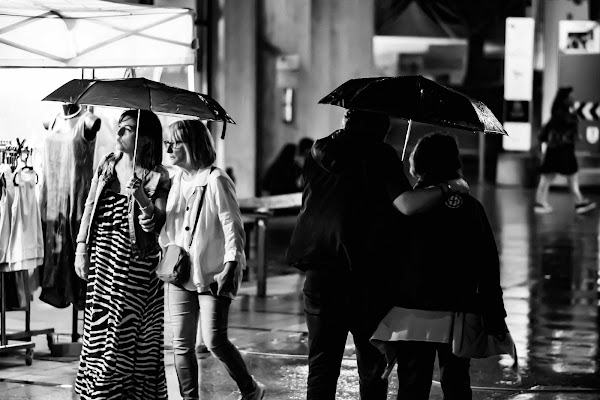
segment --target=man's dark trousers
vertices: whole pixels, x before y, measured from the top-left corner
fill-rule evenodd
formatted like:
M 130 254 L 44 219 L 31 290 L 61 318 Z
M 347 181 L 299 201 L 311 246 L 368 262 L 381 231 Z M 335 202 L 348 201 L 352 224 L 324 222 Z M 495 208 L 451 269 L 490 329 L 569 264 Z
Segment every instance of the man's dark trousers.
M 304 306 L 308 329 L 309 351 L 309 372 L 307 390 L 307 400 L 335 400 L 336 388 L 348 333 L 352 333 L 355 344 L 360 386 L 360 398 L 364 400 L 386 400 L 388 383 L 381 378 L 385 368 L 385 358 L 369 341 L 377 323 L 369 297 L 368 283 L 346 270 L 328 271 L 319 271 L 307 270 L 304 288 Z

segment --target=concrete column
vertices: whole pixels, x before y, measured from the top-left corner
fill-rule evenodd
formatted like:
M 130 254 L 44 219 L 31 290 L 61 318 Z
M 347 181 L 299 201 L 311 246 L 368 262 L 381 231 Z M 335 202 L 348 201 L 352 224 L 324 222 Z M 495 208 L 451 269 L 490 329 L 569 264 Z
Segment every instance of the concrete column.
M 260 193 L 260 182 L 267 167 L 286 143 L 291 142 L 296 143 L 299 137 L 310 135 L 305 131 L 304 124 L 307 117 L 304 105 L 308 100 L 304 82 L 310 68 L 312 53 L 310 44 L 311 0 L 258 0 L 259 4 L 258 18 L 259 22 L 258 35 L 258 72 L 257 125 L 258 134 L 257 149 L 257 193 Z M 283 96 L 286 87 L 294 89 L 293 120 L 289 123 L 283 122 Z M 289 55 L 299 58 L 298 70 L 293 71 L 276 71 L 277 59 Z
M 344 110 L 335 106 L 317 104 L 322 97 L 348 79 L 374 75 L 372 41 L 374 34 L 374 0 L 259 0 L 259 16 L 258 127 L 258 178 L 262 177 L 267 167 L 287 142 L 297 143 L 300 138 L 307 136 L 316 139 L 326 136 L 339 126 Z M 287 54 L 297 54 L 300 59 L 299 68 L 295 74 L 295 89 L 294 120 L 290 123 L 283 122 L 282 108 L 283 84 L 276 69 L 277 57 Z
M 311 46 L 313 50 L 313 58 L 307 84 L 312 95 L 309 107 L 309 119 L 307 123 L 307 130 L 316 137 L 323 137 L 339 126 L 344 110 L 334 106 L 316 104 L 320 99 L 345 81 L 354 78 L 372 76 L 374 72 L 373 56 L 374 18 L 374 1 L 348 0 L 334 0 L 325 2 L 313 0 L 311 38 Z
M 221 123 L 210 124 L 215 135 L 218 156 L 217 165 L 222 168 L 232 167 L 236 180 L 237 197 L 250 197 L 255 195 L 256 147 L 256 40 L 256 0 L 237 1 L 233 0 L 220 0 L 216 2 L 214 19 L 217 31 L 214 58 L 215 72 L 212 90 L 213 97 L 224 107 L 237 124 L 228 124 L 225 140 L 220 139 Z

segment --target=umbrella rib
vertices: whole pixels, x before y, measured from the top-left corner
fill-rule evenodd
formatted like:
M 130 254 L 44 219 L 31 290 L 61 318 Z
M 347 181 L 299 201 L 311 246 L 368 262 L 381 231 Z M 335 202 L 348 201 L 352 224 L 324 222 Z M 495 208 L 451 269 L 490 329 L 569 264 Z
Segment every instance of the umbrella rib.
M 148 88 L 148 104 L 149 110 L 153 111 L 152 106 L 152 93 L 151 95 L 152 89 L 150 88 Z
M 418 100 L 419 108 L 419 115 L 423 116 L 422 115 L 424 114 L 423 110 L 424 94 L 424 93 L 421 80 L 419 75 L 419 79 L 417 79 L 417 83 L 419 91 L 419 102 Z
M 371 81 L 362 87 L 357 90 L 354 94 L 351 99 L 348 100 L 348 103 L 350 103 L 360 94 L 370 86 L 374 83 L 384 80 L 388 79 L 387 77 L 383 77 L 383 78 Z
M 77 96 L 77 98 L 74 104 L 80 104 L 79 101 L 83 96 L 85 94 L 94 86 L 94 82 L 97 82 L 97 80 L 93 79 L 89 80 L 93 83 L 89 84 L 87 88 Z

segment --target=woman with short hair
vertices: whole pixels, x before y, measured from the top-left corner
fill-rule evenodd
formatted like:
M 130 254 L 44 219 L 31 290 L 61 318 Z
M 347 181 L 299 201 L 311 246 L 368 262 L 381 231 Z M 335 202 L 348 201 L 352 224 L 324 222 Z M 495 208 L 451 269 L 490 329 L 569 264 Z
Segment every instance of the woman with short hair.
M 483 207 L 479 201 L 465 193 L 446 193 L 445 202 L 408 218 L 409 227 L 401 263 L 395 271 L 390 271 L 389 279 L 396 283 L 392 296 L 394 306 L 380 323 L 371 340 L 389 360 L 398 359 L 398 399 L 428 400 L 436 355 L 439 361 L 440 380 L 445 399 L 469 400 L 472 396 L 469 373 L 470 359 L 456 356 L 452 352 L 452 335 L 455 312 L 474 312 L 483 315 L 486 334 L 506 337 L 505 311 L 500 283 L 499 260 L 495 239 Z M 453 136 L 437 133 L 421 138 L 410 156 L 410 173 L 418 179 L 415 189 L 432 186 L 461 177 L 461 165 L 458 146 Z
M 229 309 L 231 302 L 236 296 L 246 263 L 244 251 L 245 236 L 241 214 L 236 197 L 234 183 L 224 171 L 214 166 L 216 154 L 210 132 L 200 120 L 191 119 L 176 122 L 170 125 L 168 137 L 164 143 L 168 158 L 179 170 L 172 176 L 172 184 L 166 207 L 166 222 L 160 236 L 160 242 L 163 247 L 174 244 L 189 250 L 191 265 L 191 272 L 188 281 L 180 285 L 168 284 L 168 304 L 173 334 L 173 350 L 180 391 L 184 400 L 199 399 L 198 376 L 198 365 L 195 352 L 196 339 L 199 321 L 204 342 L 213 355 L 221 361 L 238 386 L 243 400 L 261 400 L 266 389 L 251 376 L 239 351 L 230 341 L 227 335 Z

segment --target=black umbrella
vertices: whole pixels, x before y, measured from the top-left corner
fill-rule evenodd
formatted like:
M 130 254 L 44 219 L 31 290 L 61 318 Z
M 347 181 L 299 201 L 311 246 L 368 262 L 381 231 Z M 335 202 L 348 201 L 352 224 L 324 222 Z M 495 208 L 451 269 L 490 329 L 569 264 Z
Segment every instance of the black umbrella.
M 144 110 L 162 114 L 172 114 L 190 116 L 205 120 L 221 121 L 224 123 L 221 138 L 224 138 L 227 122 L 236 124 L 219 103 L 210 96 L 171 86 L 144 78 L 105 79 L 73 79 L 46 96 L 42 101 L 58 101 L 66 103 Z M 137 138 L 134 156 L 137 151 Z
M 410 132 L 412 120 L 420 122 L 475 132 L 492 133 L 507 135 L 502 125 L 494 115 L 484 103 L 460 92 L 437 83 L 421 76 L 398 76 L 396 77 L 381 77 L 361 78 L 348 80 L 322 99 L 318 103 L 336 105 L 344 108 L 383 113 L 393 117 L 405 119 L 409 121 L 402 157 L 403 159 Z

